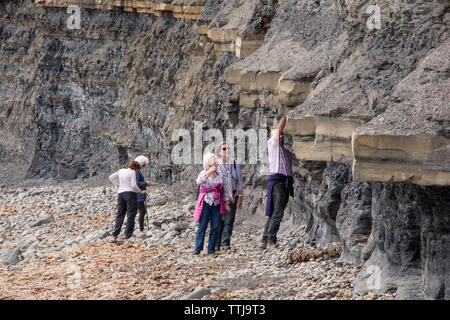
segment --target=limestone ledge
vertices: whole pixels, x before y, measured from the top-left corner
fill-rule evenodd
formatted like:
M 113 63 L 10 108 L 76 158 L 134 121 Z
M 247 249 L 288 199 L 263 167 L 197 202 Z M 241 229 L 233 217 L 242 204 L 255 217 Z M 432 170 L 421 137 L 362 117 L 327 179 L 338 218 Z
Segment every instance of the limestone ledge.
M 71 5 L 78 5 L 84 7 L 82 8 L 107 10 L 122 9 L 125 11 L 141 13 L 148 13 L 157 16 L 163 16 L 167 15 L 182 19 L 198 19 L 199 16 L 203 8 L 203 2 L 193 2 L 189 5 L 162 3 L 155 3 L 151 1 L 141 0 L 77 0 L 35 0 L 36 5 L 47 7 L 67 7 Z
M 302 119 L 288 118 L 285 131 L 288 134 L 293 136 L 294 143 L 293 147 L 298 159 L 316 161 L 329 161 L 353 163 L 353 178 L 359 182 L 373 181 L 391 183 L 397 182 L 431 186 L 431 185 L 450 186 L 450 139 L 443 136 L 418 135 L 404 136 L 398 135 L 366 134 L 360 134 L 356 131 L 365 122 L 361 120 L 314 116 Z
M 213 42 L 215 51 L 220 52 L 234 52 L 238 58 L 244 58 L 255 52 L 264 42 L 264 34 L 254 34 L 249 32 L 243 37 L 239 36 L 236 29 L 209 29 L 209 26 L 194 26 L 194 31 L 197 35 L 206 37 L 209 41 Z
M 276 71 L 258 72 L 229 68 L 227 72 L 228 83 L 240 86 L 240 106 L 251 108 L 257 107 L 263 105 L 288 110 L 297 106 L 305 101 L 311 91 L 311 87 L 310 82 L 301 80 L 289 79 L 283 78 L 281 72 Z
M 352 140 L 352 146 L 354 159 L 353 168 L 353 173 L 355 181 L 367 181 L 396 182 L 410 183 L 422 185 L 435 185 L 450 186 L 450 139 L 442 136 L 416 135 L 407 136 L 358 134 L 354 133 Z
M 344 120 L 335 118 L 319 116 L 313 116 L 305 119 L 298 119 L 288 118 L 285 130 L 286 133 L 294 137 L 294 151 L 298 159 L 302 160 L 325 161 L 345 162 L 350 163 L 353 161 L 352 147 L 352 135 L 355 130 L 364 123 L 362 120 L 352 119 L 346 119 Z

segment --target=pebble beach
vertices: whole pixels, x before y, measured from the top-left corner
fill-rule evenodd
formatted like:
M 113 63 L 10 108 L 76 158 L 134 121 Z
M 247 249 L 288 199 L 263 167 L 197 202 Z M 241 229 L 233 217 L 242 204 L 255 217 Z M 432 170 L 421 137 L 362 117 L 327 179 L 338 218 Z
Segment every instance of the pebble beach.
M 305 257 L 304 250 L 317 250 L 302 248 L 305 235 L 305 226 L 291 226 L 280 231 L 278 247 L 264 250 L 259 247 L 262 228 L 249 222 L 251 218 L 242 210 L 238 211 L 230 250 L 218 252 L 214 255 L 208 255 L 205 250 L 198 256 L 192 255 L 197 227 L 192 218 L 195 202 L 191 193 L 179 191 L 176 186 L 154 186 L 150 188 L 147 202 L 148 216 L 144 232 L 139 232 L 137 218 L 135 232 L 132 238 L 125 240 L 122 232 L 117 242 L 112 241 L 111 233 L 116 215 L 116 192 L 111 186 L 60 185 L 25 187 L 0 186 L 0 239 L 1 255 L 0 276 L 0 299 L 95 299 L 171 300 L 184 299 L 227 299 L 231 300 L 248 299 L 300 300 L 319 299 L 394 299 L 389 295 L 377 295 L 371 292 L 364 296 L 356 296 L 353 291 L 353 283 L 360 266 L 340 264 L 337 257 L 320 251 L 303 262 L 299 257 Z M 336 251 L 341 244 L 335 243 L 329 245 Z

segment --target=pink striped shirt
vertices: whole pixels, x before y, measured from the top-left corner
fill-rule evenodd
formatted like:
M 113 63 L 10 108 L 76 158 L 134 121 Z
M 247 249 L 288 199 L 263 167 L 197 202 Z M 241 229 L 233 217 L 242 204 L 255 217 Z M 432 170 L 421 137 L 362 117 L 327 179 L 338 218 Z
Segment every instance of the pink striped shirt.
M 297 159 L 295 153 L 292 151 L 279 144 L 279 129 L 274 129 L 271 138 L 267 142 L 268 150 L 268 154 L 269 168 L 270 174 L 274 174 L 278 173 L 282 174 L 286 176 L 293 176 L 292 164 L 293 160 Z

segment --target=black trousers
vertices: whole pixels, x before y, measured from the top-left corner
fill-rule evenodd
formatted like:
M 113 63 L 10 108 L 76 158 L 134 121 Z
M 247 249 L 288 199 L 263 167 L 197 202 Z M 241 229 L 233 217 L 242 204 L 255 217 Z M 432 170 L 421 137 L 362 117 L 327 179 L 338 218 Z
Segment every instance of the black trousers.
M 116 238 L 120 233 L 125 216 L 127 214 L 127 223 L 125 231 L 125 237 L 129 238 L 133 235 L 135 224 L 135 219 L 137 212 L 137 194 L 134 192 L 125 192 L 118 194 L 118 214 L 116 218 L 115 228 L 112 234 Z
M 268 217 L 263 233 L 262 242 L 268 244 L 276 244 L 277 240 L 277 234 L 279 230 L 280 224 L 284 215 L 284 211 L 287 205 L 289 198 L 289 191 L 284 183 L 280 182 L 274 184 L 272 191 L 272 196 L 273 212 L 271 217 Z
M 144 201 L 141 201 L 137 202 L 137 208 L 139 212 L 139 216 L 138 218 L 140 230 L 143 231 L 144 229 L 144 220 L 146 213 L 147 215 L 146 202 Z
M 233 228 L 236 214 L 237 206 L 237 201 L 239 197 L 237 195 L 234 203 L 230 203 L 230 212 L 226 212 L 225 219 L 221 218 L 219 224 L 218 234 L 216 248 L 220 249 L 221 246 L 230 246 L 231 237 L 233 232 Z

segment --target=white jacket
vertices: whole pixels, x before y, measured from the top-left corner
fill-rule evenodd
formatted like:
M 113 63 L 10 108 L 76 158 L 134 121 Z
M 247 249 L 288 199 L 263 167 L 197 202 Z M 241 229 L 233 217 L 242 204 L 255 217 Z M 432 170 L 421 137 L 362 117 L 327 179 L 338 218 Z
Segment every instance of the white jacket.
M 118 194 L 125 192 L 131 192 L 140 193 L 141 191 L 136 182 L 136 173 L 134 170 L 128 169 L 122 169 L 117 172 L 113 174 L 108 178 L 111 182 L 111 183 L 118 187 Z

